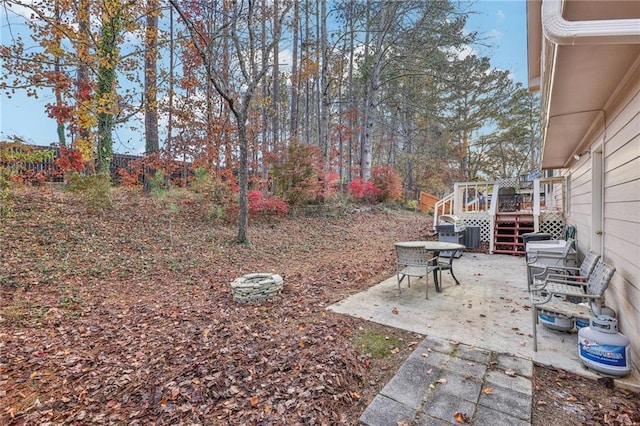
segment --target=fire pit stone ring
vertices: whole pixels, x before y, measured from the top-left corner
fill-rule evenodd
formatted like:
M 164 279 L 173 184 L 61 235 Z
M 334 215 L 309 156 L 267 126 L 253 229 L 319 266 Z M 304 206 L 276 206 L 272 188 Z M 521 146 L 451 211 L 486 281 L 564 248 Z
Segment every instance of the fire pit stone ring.
M 251 273 L 235 279 L 231 284 L 233 295 L 233 301 L 240 303 L 258 303 L 263 302 L 277 295 L 282 291 L 283 285 L 283 279 L 279 274 L 263 273 Z

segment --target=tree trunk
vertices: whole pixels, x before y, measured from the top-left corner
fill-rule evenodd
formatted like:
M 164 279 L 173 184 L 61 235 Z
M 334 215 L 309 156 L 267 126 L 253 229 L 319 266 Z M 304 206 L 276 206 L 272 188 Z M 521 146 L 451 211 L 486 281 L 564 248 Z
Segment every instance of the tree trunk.
M 90 114 L 91 92 L 91 86 L 89 80 L 88 64 L 90 60 L 90 56 L 88 47 L 88 43 L 79 43 L 77 52 L 79 62 L 76 79 L 76 97 L 77 101 L 75 126 L 77 129 L 77 138 L 72 143 L 83 153 L 83 160 L 88 164 L 91 171 L 95 171 L 93 163 L 93 142 L 91 139 L 91 130 L 82 124 L 88 120 L 83 119 L 83 116 Z M 87 41 L 91 39 L 90 26 L 90 13 L 89 9 L 90 5 L 89 0 L 79 0 L 77 16 L 78 22 L 78 31 L 82 39 Z
M 239 194 L 239 205 L 238 232 L 235 242 L 242 244 L 248 244 L 249 242 L 247 235 L 248 223 L 248 140 L 246 124 L 247 120 L 247 112 L 245 107 L 241 112 L 235 115 L 238 133 L 239 145 L 239 167 L 238 172 Z M 251 99 L 246 99 L 247 104 Z
M 99 172 L 108 174 L 113 154 L 113 143 L 112 134 L 114 123 L 114 115 L 116 98 L 115 94 L 116 66 L 118 59 L 117 39 L 121 29 L 122 11 L 111 12 L 112 7 L 107 6 L 115 0 L 108 0 L 102 18 L 102 29 L 98 52 L 100 63 L 98 71 L 98 81 L 96 94 L 98 111 L 97 118 L 98 125 L 97 144 L 97 164 Z
M 354 96 L 354 81 L 353 77 L 354 71 L 355 29 L 354 22 L 354 7 L 353 2 L 349 2 L 349 9 L 348 26 L 350 35 L 349 40 L 350 45 L 349 54 L 348 86 L 349 116 L 349 131 L 347 168 L 347 182 L 351 182 L 353 177 L 352 175 L 353 159 L 353 150 L 355 130 L 357 121 L 355 116 L 356 108 L 356 104 Z
M 323 153 L 325 170 L 329 171 L 330 159 L 330 144 L 328 135 L 329 123 L 329 104 L 328 71 L 328 63 L 327 24 L 326 0 L 320 0 L 320 44 L 321 62 L 320 91 L 319 96 L 321 101 L 319 106 L 320 110 L 320 117 L 318 133 L 321 148 Z
M 174 80 L 174 24 L 173 9 L 171 6 L 169 9 L 170 30 L 169 28 L 170 35 L 169 46 L 169 70 L 168 105 L 168 109 L 167 114 L 168 118 L 167 129 L 167 137 L 165 145 L 167 166 L 173 159 L 172 149 L 173 113 Z
M 144 86 L 145 100 L 144 104 L 145 124 L 145 146 L 146 156 L 159 151 L 158 120 L 157 95 L 157 54 L 158 32 L 158 0 L 147 0 L 145 42 L 145 51 Z
M 298 134 L 298 93 L 299 75 L 298 66 L 299 14 L 299 2 L 295 0 L 293 6 L 294 10 L 293 13 L 292 34 L 293 38 L 292 43 L 292 61 L 291 74 L 290 125 L 290 139 L 296 143 Z
M 277 154 L 279 149 L 280 129 L 280 112 L 279 107 L 281 100 L 280 101 L 279 60 L 279 44 L 277 38 L 273 44 L 273 55 L 274 59 L 273 66 L 273 84 L 272 91 L 273 101 L 272 142 L 272 151 Z M 274 33 L 279 33 L 280 31 L 278 19 L 279 14 L 278 11 L 278 0 L 273 0 L 273 19 Z
M 362 101 L 363 102 L 362 111 L 360 137 L 360 146 L 359 153 L 360 169 L 359 173 L 361 178 L 365 179 L 364 170 L 364 156 L 365 144 L 369 142 L 365 135 L 368 123 L 369 108 L 370 102 L 369 103 L 370 91 L 370 85 L 368 82 L 364 84 L 364 91 Z M 372 28 L 371 27 L 371 18 L 370 14 L 371 8 L 370 0 L 367 0 L 366 10 L 366 24 L 364 49 L 365 67 L 370 66 L 365 63 L 369 61 L 370 41 Z
M 57 127 L 58 142 L 60 147 L 66 147 L 65 129 L 66 113 L 64 116 L 60 116 L 60 110 L 54 119 L 56 119 Z M 57 84 L 54 88 L 56 102 L 56 106 L 60 109 L 62 109 L 64 105 L 62 94 L 60 88 Z M 56 75 L 60 75 L 62 71 L 61 68 L 61 59 L 59 54 L 55 55 L 54 71 Z M 56 26 L 60 26 L 60 0 L 55 0 L 55 16 Z M 61 50 L 61 38 L 59 34 L 56 34 L 55 38 L 56 48 Z

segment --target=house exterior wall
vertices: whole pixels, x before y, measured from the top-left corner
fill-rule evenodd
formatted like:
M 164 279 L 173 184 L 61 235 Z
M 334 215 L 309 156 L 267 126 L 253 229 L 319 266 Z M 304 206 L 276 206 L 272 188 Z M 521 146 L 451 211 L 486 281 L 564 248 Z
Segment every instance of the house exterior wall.
M 616 267 L 616 272 L 605 294 L 606 304 L 617 312 L 619 330 L 631 340 L 631 361 L 636 369 L 640 369 L 640 87 L 640 74 L 636 68 L 611 101 L 604 117 L 590 137 L 591 156 L 586 155 L 575 163 L 573 167 L 567 171 L 570 189 L 570 206 L 568 222 L 577 227 L 578 251 L 584 253 L 592 248 L 603 253 L 604 261 Z M 602 202 L 597 202 L 599 198 L 592 193 L 598 188 L 594 183 L 594 161 L 602 161 L 603 178 L 602 185 Z M 593 201 L 602 207 L 603 223 L 603 235 L 601 241 L 595 233 L 601 225 L 593 222 Z

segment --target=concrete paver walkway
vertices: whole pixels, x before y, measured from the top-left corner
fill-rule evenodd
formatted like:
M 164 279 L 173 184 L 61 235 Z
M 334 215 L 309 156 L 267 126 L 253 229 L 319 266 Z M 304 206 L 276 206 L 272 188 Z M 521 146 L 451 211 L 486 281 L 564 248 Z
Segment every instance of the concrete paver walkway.
M 531 416 L 532 378 L 533 366 L 531 361 L 462 344 L 439 339 L 426 338 L 409 357 L 397 373 L 375 398 L 360 418 L 361 424 L 369 426 L 385 426 L 401 424 L 424 425 L 440 425 L 461 424 L 462 420 L 477 425 L 530 425 Z

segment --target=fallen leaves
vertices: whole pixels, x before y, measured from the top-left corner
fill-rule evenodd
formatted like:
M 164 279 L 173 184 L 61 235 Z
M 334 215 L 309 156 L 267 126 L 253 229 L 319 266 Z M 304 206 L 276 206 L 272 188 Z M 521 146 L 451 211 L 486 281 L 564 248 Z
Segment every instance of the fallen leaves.
M 259 398 L 256 396 L 251 396 L 253 397 L 249 398 L 250 405 L 254 407 L 258 405 L 259 403 Z
M 52 202 L 49 196 L 36 206 L 22 201 L 2 243 L 3 278 L 16 282 L 17 287 L 0 286 L 0 310 L 14 306 L 15 322 L 0 322 L 0 333 L 7 367 L 0 370 L 0 424 L 10 423 L 13 416 L 26 424 L 66 423 L 111 424 L 147 423 L 232 424 L 349 424 L 355 422 L 375 393 L 393 376 L 409 341 L 414 347 L 420 336 L 326 312 L 326 306 L 393 274 L 392 242 L 407 238 L 421 239 L 420 230 L 429 227 L 423 216 L 366 213 L 340 218 L 305 218 L 283 219 L 276 225 L 254 223 L 250 228 L 251 247 L 232 244 L 236 227 L 212 219 L 194 204 L 180 207 L 180 212 L 172 216 L 171 241 L 165 217 L 152 198 L 120 197 L 128 205 L 117 205 L 104 217 L 77 211 L 79 205 L 65 193 L 63 202 Z M 228 283 L 241 274 L 258 271 L 276 271 L 287 277 L 283 295 L 263 305 L 238 305 L 232 302 Z M 378 330 L 383 336 L 406 339 L 389 345 L 390 358 L 381 360 L 364 357 L 350 341 L 356 331 Z M 25 283 L 32 283 L 30 292 L 21 291 Z M 281 235 L 296 235 L 293 241 Z
M 441 378 L 437 380 L 436 380 L 429 385 L 430 390 L 431 389 L 435 389 L 437 384 L 445 384 L 447 383 L 447 379 L 445 378 Z
M 273 223 L 252 223 L 249 232 L 252 246 L 231 245 L 237 229 L 214 219 L 195 203 L 180 205 L 180 211 L 172 216 L 171 236 L 165 214 L 152 198 L 121 191 L 112 211 L 102 216 L 87 212 L 72 195 L 55 192 L 16 200 L 16 213 L 3 230 L 1 279 L 12 285 L 0 285 L 0 311 L 13 314 L 10 321 L 0 322 L 3 363 L 0 374 L 0 424 L 11 424 L 14 417 L 24 424 L 355 424 L 365 407 L 396 372 L 408 345 L 394 344 L 392 357 L 378 361 L 359 352 L 349 340 L 354 333 L 375 329 L 382 335 L 404 335 L 412 348 L 422 337 L 325 311 L 326 306 L 393 275 L 393 241 L 420 239 L 431 224 L 423 215 L 365 213 L 337 218 L 289 218 Z M 581 397 L 582 388 L 571 390 L 585 408 L 585 424 L 640 424 L 637 394 L 624 395 L 596 384 L 597 398 Z M 286 285 L 282 295 L 263 305 L 238 306 L 232 302 L 228 284 L 237 276 L 259 270 L 283 273 Z M 554 398 L 535 405 L 544 409 L 540 416 L 553 409 Z M 552 379 L 545 381 L 535 395 L 556 384 Z M 466 413 L 460 413 L 458 423 L 465 422 Z M 554 417 L 540 424 L 553 424 Z
M 458 423 L 462 424 L 466 424 L 469 423 L 469 416 L 465 413 L 460 412 L 456 412 L 454 415 L 454 420 Z
M 534 366 L 534 407 L 538 407 L 535 411 L 535 416 L 541 424 L 559 424 L 566 425 L 573 424 L 626 425 L 640 424 L 640 394 L 631 392 L 628 393 L 622 389 L 608 389 L 596 381 L 572 374 L 559 369 Z

